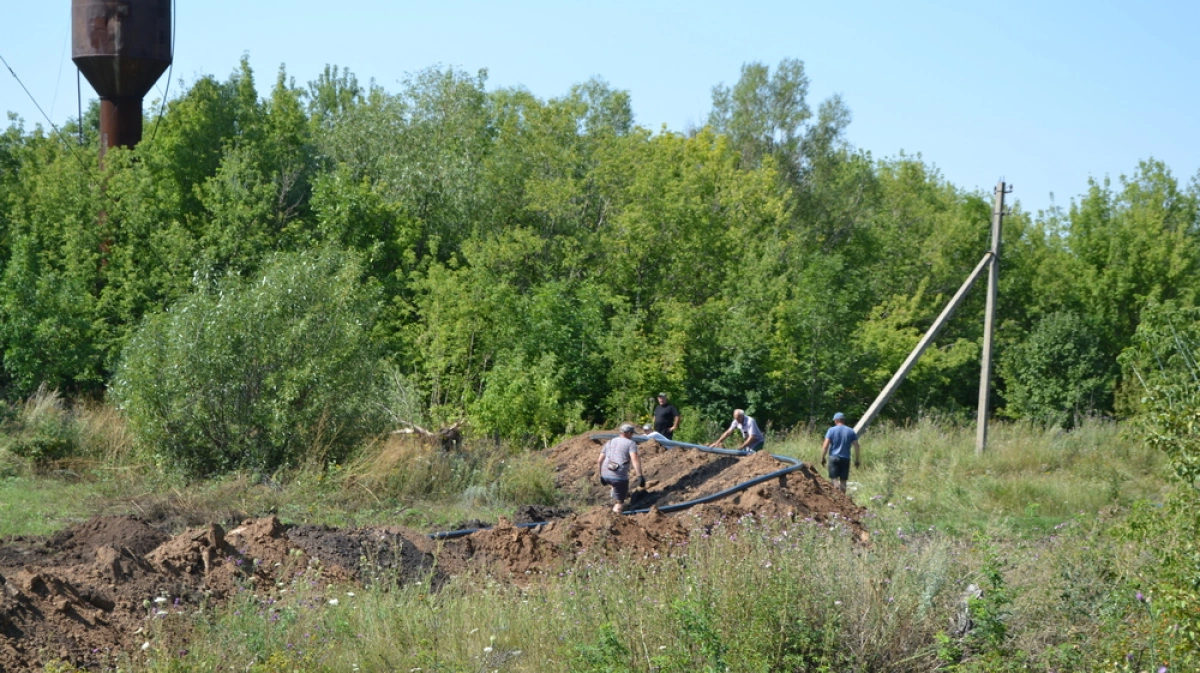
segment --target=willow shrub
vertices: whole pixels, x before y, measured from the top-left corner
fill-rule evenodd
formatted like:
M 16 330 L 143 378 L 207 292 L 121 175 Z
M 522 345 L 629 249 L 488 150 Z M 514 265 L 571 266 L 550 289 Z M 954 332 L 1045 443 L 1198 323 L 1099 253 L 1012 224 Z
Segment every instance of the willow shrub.
M 127 415 L 136 442 L 164 467 L 197 477 L 239 469 L 270 471 L 308 461 L 342 460 L 363 438 L 382 429 L 379 362 L 368 336 L 376 305 L 360 283 L 360 259 L 335 249 L 276 256 L 266 263 L 259 277 L 221 280 L 195 292 L 163 313 L 149 317 L 127 346 L 112 389 L 116 400 Z

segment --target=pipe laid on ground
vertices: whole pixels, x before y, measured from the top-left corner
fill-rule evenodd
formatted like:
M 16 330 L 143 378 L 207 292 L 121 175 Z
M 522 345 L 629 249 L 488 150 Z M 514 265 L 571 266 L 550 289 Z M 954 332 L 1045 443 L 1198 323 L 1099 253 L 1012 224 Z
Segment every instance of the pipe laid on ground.
M 689 501 L 658 507 L 658 511 L 666 513 L 680 511 L 697 505 L 716 501 L 764 482 L 787 475 L 804 467 L 804 462 L 792 457 L 773 454 L 768 454 L 773 458 L 790 466 L 744 482 L 722 491 Z M 661 444 L 669 448 L 687 448 L 720 455 L 745 457 L 755 452 L 745 450 L 719 449 L 708 446 L 655 438 Z M 481 530 L 490 530 L 492 526 L 434 533 L 428 535 L 431 539 L 438 540 L 456 539 Z M 547 521 L 516 524 L 516 528 L 532 528 L 547 525 Z M 610 439 L 616 437 L 618 433 L 596 433 L 589 436 L 593 439 Z M 653 508 L 625 511 L 624 515 L 649 513 Z M 632 439 L 639 444 L 648 440 L 650 436 L 636 435 Z

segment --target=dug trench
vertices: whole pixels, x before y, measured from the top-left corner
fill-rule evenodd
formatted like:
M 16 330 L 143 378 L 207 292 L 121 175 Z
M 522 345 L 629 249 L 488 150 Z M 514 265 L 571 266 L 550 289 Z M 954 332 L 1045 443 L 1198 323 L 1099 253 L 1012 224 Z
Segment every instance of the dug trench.
M 572 561 L 580 551 L 649 553 L 686 543 L 692 533 L 722 520 L 735 521 L 746 516 L 840 522 L 865 542 L 868 538 L 861 521 L 865 512 L 808 466 L 716 501 L 667 515 L 657 507 L 689 501 L 779 470 L 782 464 L 765 454 L 729 457 L 646 442 L 638 448 L 648 484 L 632 493 L 632 509 L 650 508 L 649 514 L 614 516 L 607 506 L 608 489 L 597 482 L 595 472 L 600 442 L 585 433 L 547 450 L 560 489 L 578 500 L 597 503 L 584 511 L 528 506 L 490 528 L 454 539 L 434 541 L 427 533 L 397 526 L 342 529 L 311 525 L 287 526 L 274 516 L 250 519 L 228 529 L 214 523 L 177 532 L 164 530 L 133 517 L 99 517 L 46 537 L 13 537 L 0 540 L 0 671 L 33 670 L 54 659 L 89 668 L 112 666 L 141 647 L 154 619 L 216 606 L 241 589 L 271 594 L 282 580 L 304 575 L 331 587 L 386 581 L 389 585 L 428 580 L 436 587 L 458 575 L 481 572 L 504 581 L 522 582 Z M 549 517 L 547 524 L 530 528 L 519 523 Z

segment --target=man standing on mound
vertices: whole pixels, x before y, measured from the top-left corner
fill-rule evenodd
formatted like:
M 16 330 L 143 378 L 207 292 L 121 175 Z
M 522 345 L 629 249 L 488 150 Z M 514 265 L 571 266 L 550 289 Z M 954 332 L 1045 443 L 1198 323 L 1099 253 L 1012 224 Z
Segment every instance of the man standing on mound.
M 739 431 L 744 440 L 738 449 L 757 452 L 763 449 L 765 442 L 765 437 L 754 418 L 748 416 L 743 409 L 735 409 L 732 422 L 728 429 L 715 441 L 708 446 L 715 448 L 720 448 L 727 437 L 735 430 Z
M 645 487 L 645 480 L 637 451 L 637 444 L 631 439 L 636 429 L 631 423 L 625 423 L 620 428 L 620 436 L 610 440 L 603 446 L 599 457 L 598 468 L 601 483 L 611 487 L 611 498 L 615 501 L 612 512 L 622 514 L 624 507 L 624 501 L 629 497 L 630 483 L 630 463 L 635 471 L 641 487 Z
M 853 429 L 844 424 L 844 413 L 838 412 L 833 416 L 834 426 L 827 431 L 822 448 L 821 464 L 826 466 L 826 459 L 828 454 L 829 479 L 836 481 L 839 489 L 845 494 L 850 469 L 851 447 L 853 447 L 854 467 L 860 468 L 860 447 L 856 433 Z
M 676 407 L 668 401 L 668 396 L 666 392 L 660 392 L 657 396 L 657 404 L 653 412 L 654 421 L 653 429 L 664 436 L 669 440 L 673 440 L 673 434 L 678 428 L 681 418 L 680 413 Z

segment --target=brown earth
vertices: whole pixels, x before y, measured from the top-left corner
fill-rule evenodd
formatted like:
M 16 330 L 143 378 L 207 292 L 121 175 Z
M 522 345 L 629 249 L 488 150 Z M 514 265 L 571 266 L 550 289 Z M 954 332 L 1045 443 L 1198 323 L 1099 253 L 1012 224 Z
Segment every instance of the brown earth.
M 864 511 L 808 467 L 680 514 L 664 514 L 656 508 L 712 494 L 784 467 L 768 455 L 729 457 L 647 443 L 638 448 L 648 485 L 632 494 L 632 508 L 652 510 L 632 517 L 613 515 L 607 507 L 608 489 L 597 482 L 595 471 L 601 442 L 582 434 L 547 451 L 561 489 L 575 498 L 597 503 L 586 511 L 530 506 L 519 508 L 512 519 L 458 539 L 436 542 L 421 532 L 397 526 L 345 529 L 308 525 L 287 527 L 273 516 L 248 520 L 228 530 L 213 522 L 172 536 L 134 517 L 100 517 L 50 536 L 0 538 L 0 671 L 30 670 L 56 658 L 93 669 L 111 665 L 141 648 L 154 620 L 216 604 L 240 589 L 274 591 L 276 581 L 308 572 L 327 584 L 430 581 L 435 588 L 452 576 L 475 571 L 518 582 L 571 562 L 581 551 L 651 553 L 686 543 L 693 528 L 746 516 L 840 520 L 867 539 L 860 521 Z M 534 527 L 517 525 L 547 517 L 550 523 Z

